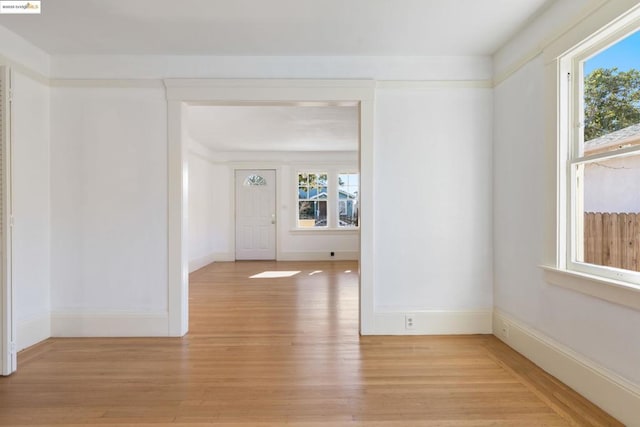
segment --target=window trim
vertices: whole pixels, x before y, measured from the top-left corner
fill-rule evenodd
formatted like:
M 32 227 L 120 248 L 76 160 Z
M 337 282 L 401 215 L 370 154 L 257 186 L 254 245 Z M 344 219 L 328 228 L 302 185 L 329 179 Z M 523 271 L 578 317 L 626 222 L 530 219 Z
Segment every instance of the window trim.
M 550 152 L 555 154 L 556 176 L 555 185 L 556 205 L 555 228 L 555 244 L 548 249 L 554 248 L 555 256 L 548 257 L 543 267 L 545 280 L 549 283 L 632 308 L 640 310 L 640 273 L 610 267 L 598 266 L 573 261 L 575 246 L 575 228 L 572 223 L 576 207 L 573 172 L 575 162 L 578 158 L 577 140 L 582 120 L 581 103 L 578 98 L 582 92 L 581 62 L 613 44 L 628 35 L 640 29 L 640 7 L 634 7 L 613 20 L 603 17 L 605 25 L 598 29 L 592 30 L 588 36 L 579 38 L 576 44 L 576 34 L 568 34 L 555 42 L 545 50 L 545 56 L 551 60 L 547 63 L 551 72 L 547 74 L 550 92 L 548 99 L 553 101 L 553 107 L 549 109 L 548 119 L 550 123 L 548 136 Z M 594 160 L 598 155 L 580 157 L 580 162 Z M 628 154 L 620 150 L 615 155 Z M 635 152 L 639 149 L 628 149 L 627 152 Z M 584 32 L 584 28 L 580 28 L 578 32 Z M 633 276 L 633 280 L 629 282 L 629 276 Z M 569 73 L 572 78 L 566 78 Z
M 563 58 L 570 74 L 569 91 L 565 96 L 570 97 L 567 108 L 568 134 L 566 139 L 568 158 L 566 163 L 567 199 L 561 202 L 567 205 L 566 262 L 567 270 L 627 283 L 634 285 L 640 285 L 640 273 L 613 267 L 604 266 L 578 261 L 578 254 L 582 249 L 581 245 L 583 228 L 581 212 L 582 199 L 580 198 L 577 165 L 585 165 L 596 160 L 610 159 L 629 155 L 633 153 L 640 153 L 640 146 L 636 146 L 618 150 L 586 156 L 580 151 L 584 144 L 583 132 L 584 126 L 584 105 L 583 101 L 584 85 L 584 64 L 586 60 L 599 52 L 605 50 L 635 32 L 640 30 L 640 19 L 635 26 L 630 28 L 626 26 L 599 41 L 596 37 L 587 48 L 578 48 Z
M 621 305 L 640 310 L 640 286 L 635 286 L 625 282 L 606 278 L 599 276 L 565 269 L 542 265 L 545 279 L 548 283 Z

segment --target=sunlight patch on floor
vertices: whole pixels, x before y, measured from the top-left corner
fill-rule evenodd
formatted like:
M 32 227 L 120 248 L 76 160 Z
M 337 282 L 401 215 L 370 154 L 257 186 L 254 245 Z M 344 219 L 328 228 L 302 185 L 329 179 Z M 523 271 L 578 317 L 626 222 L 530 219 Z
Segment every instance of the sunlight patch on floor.
M 261 273 L 248 277 L 252 279 L 257 278 L 280 278 L 291 277 L 295 275 L 300 273 L 300 271 L 265 271 Z

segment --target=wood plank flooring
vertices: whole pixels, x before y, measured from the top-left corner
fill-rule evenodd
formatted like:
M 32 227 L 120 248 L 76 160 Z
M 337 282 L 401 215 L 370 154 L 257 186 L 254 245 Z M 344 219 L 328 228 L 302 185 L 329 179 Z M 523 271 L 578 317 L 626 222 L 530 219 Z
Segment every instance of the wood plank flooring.
M 373 426 L 515 426 L 622 425 L 492 336 L 384 336 L 362 337 L 358 336 L 358 285 L 357 264 L 350 262 L 303 263 L 242 262 L 213 264 L 190 275 L 190 332 L 185 338 L 51 339 L 19 354 L 19 372 L 0 381 L 0 425 L 209 426 Z M 263 271 L 299 271 L 289 278 L 248 278 Z

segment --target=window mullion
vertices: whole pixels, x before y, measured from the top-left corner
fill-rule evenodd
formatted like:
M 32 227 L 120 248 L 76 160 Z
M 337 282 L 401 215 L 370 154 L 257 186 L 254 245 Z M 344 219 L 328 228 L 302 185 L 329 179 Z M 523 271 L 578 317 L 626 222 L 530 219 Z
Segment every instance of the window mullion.
M 337 184 L 338 173 L 334 170 L 328 170 L 328 177 L 329 181 L 328 185 L 327 212 L 328 224 L 330 228 L 337 228 L 338 223 L 337 218 L 337 204 L 336 200 L 338 192 L 338 182 Z

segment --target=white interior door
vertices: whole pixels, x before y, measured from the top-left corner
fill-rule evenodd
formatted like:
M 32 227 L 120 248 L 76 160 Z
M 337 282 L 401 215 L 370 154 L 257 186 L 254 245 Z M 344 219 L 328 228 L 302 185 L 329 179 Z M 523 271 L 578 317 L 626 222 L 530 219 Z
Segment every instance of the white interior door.
M 10 69 L 0 66 L 0 375 L 9 375 L 17 369 L 17 360 L 15 348 L 15 325 L 13 321 L 14 316 L 11 272 L 11 149 L 10 115 L 11 105 L 9 93 L 10 89 Z
M 236 212 L 235 216 L 236 230 L 236 260 L 276 260 L 276 170 L 236 170 Z

